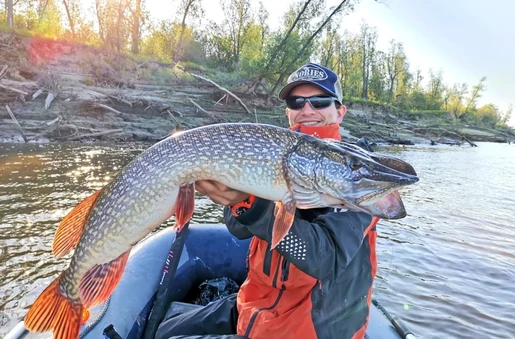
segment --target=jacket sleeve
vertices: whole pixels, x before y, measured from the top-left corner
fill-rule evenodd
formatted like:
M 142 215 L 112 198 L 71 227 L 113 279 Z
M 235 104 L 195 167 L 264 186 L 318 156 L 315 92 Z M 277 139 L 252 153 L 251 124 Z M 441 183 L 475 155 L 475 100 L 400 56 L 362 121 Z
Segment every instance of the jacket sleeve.
M 367 214 L 349 211 L 347 212 L 331 212 L 320 215 L 311 222 L 306 221 L 297 214 L 289 232 L 276 248 L 284 257 L 305 273 L 319 280 L 335 280 L 344 271 L 361 247 L 366 232 L 376 219 Z M 252 234 L 265 241 L 271 242 L 273 224 L 275 219 L 274 214 L 274 203 L 263 199 L 257 198 L 249 210 L 236 218 L 227 207 L 224 211 L 225 221 L 229 229 L 243 226 Z
M 234 217 L 230 218 L 226 216 L 225 219 L 225 223 L 230 233 L 237 238 L 241 240 L 249 238 L 253 236 L 253 235 L 246 226 L 236 221 Z M 229 208 L 225 207 L 224 210 L 224 215 L 228 214 L 232 216 L 232 212 Z

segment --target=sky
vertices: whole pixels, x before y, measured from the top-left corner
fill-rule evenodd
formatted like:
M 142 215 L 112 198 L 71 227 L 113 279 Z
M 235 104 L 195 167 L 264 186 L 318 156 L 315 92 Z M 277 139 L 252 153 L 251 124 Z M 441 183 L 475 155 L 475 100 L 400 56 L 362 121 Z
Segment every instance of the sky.
M 442 69 L 444 82 L 448 85 L 466 82 L 470 88 L 478 83 L 481 77 L 486 76 L 486 90 L 477 104 L 493 103 L 504 112 L 511 101 L 515 106 L 515 0 L 382 0 L 378 2 L 371 0 L 361 0 L 355 7 L 354 11 L 342 18 L 341 29 L 357 33 L 363 20 L 371 26 L 377 28 L 378 36 L 377 46 L 380 50 L 387 51 L 390 40 L 394 39 L 403 44 L 412 72 L 420 67 L 426 80 L 430 68 L 436 71 Z M 291 1 L 273 0 L 261 0 L 270 13 L 269 24 L 273 30 L 279 24 Z M 146 0 L 147 6 L 152 16 L 161 19 L 172 19 L 174 14 L 173 4 L 165 5 L 162 0 Z M 217 0 L 204 0 L 203 4 L 207 17 L 212 20 L 219 21 L 223 19 L 223 13 Z M 326 0 L 329 6 L 338 4 L 340 0 Z M 515 111 L 509 124 L 515 127 Z M 256 7 L 258 1 L 251 1 Z

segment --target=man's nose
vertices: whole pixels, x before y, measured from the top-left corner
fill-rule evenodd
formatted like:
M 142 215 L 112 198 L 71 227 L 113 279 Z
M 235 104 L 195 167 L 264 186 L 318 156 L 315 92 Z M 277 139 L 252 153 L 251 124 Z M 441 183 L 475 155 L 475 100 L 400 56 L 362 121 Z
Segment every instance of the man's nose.
M 301 114 L 306 115 L 311 115 L 316 113 L 312 106 L 310 105 L 312 104 L 307 101 L 306 101 L 303 108 L 302 107 Z

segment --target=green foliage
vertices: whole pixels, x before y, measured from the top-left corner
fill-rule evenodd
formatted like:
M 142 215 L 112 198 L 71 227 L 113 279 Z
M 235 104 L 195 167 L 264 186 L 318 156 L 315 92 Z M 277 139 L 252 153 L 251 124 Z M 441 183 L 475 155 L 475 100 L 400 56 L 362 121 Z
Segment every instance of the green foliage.
M 135 15 L 135 1 L 96 0 L 92 2 L 68 0 L 70 19 L 60 0 L 44 1 L 21 1 L 15 7 L 14 28 L 17 33 L 70 40 L 116 51 L 120 54 L 128 53 L 135 38 L 139 41 L 139 54 L 136 59 L 178 64 L 169 68 L 136 67 L 112 56 L 86 60 L 84 65 L 89 75 L 88 82 L 115 82 L 117 78 L 146 77 L 166 81 L 177 78 L 190 80 L 187 71 L 204 74 L 228 88 L 236 87 L 250 78 L 259 78 L 272 94 L 283 84 L 285 75 L 309 61 L 319 62 L 335 70 L 340 76 L 344 96 L 350 101 L 366 104 L 379 104 L 397 112 L 405 112 L 406 118 L 421 119 L 439 119 L 444 123 L 454 124 L 467 123 L 503 127 L 511 118 L 511 108 L 502 113 L 494 104 L 477 107 L 477 102 L 486 89 L 486 79 L 482 78 L 474 85 L 463 83 L 446 85 L 442 70 L 430 70 L 427 74 L 411 69 L 402 42 L 392 41 L 384 52 L 375 45 L 379 34 L 375 27 L 363 22 L 358 33 L 342 32 L 344 14 L 335 15 L 308 45 L 309 40 L 332 10 L 326 0 L 312 0 L 306 8 L 303 0 L 293 1 L 283 15 L 280 26 L 272 32 L 268 24 L 269 16 L 262 4 L 248 0 L 220 0 L 224 17 L 221 24 L 206 21 L 200 0 L 182 0 L 168 20 L 155 22 L 142 4 L 141 15 Z M 355 1 L 350 0 L 343 12 L 347 14 L 352 12 Z M 0 12 L 0 28 L 5 29 L 6 19 L 5 12 Z M 91 21 L 82 14 L 89 10 Z M 132 29 L 137 26 L 142 29 L 134 33 Z

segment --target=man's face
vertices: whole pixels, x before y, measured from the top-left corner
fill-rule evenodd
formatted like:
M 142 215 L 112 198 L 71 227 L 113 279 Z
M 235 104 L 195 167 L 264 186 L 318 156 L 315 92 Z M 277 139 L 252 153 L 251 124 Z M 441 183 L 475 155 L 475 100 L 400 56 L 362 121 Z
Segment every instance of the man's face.
M 302 124 L 308 126 L 322 126 L 341 122 L 346 112 L 346 107 L 342 105 L 339 109 L 337 109 L 334 102 L 328 107 L 319 109 L 313 109 L 308 101 L 306 102 L 303 108 L 297 110 L 288 108 L 286 110 L 287 117 L 288 115 L 290 127 L 298 124 Z M 289 93 L 288 97 L 310 97 L 319 95 L 322 96 L 329 96 L 326 92 L 316 86 L 309 84 L 303 84 L 296 87 Z

